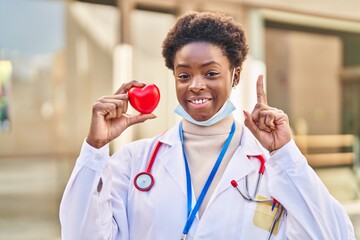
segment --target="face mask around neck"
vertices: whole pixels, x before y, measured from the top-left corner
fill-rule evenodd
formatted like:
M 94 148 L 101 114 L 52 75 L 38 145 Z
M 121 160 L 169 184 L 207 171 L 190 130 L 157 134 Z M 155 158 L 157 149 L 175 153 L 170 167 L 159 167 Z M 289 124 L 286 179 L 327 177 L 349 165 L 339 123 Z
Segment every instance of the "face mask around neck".
M 210 126 L 220 121 L 225 118 L 229 115 L 236 109 L 232 102 L 228 98 L 227 100 L 219 111 L 213 116 L 209 119 L 204 121 L 198 121 L 192 118 L 185 110 L 180 104 L 178 104 L 174 111 L 177 114 L 181 117 L 194 124 L 200 126 Z
M 174 111 L 177 114 L 181 117 L 194 124 L 200 126 L 210 126 L 222 120 L 228 116 L 236 109 L 232 102 L 231 101 L 229 97 L 224 104 L 218 112 L 209 119 L 204 121 L 198 121 L 192 118 L 185 110 L 180 104 L 178 104 Z M 230 92 L 229 96 L 230 96 L 233 83 L 234 80 L 235 68 L 234 68 L 232 76 L 230 88 Z

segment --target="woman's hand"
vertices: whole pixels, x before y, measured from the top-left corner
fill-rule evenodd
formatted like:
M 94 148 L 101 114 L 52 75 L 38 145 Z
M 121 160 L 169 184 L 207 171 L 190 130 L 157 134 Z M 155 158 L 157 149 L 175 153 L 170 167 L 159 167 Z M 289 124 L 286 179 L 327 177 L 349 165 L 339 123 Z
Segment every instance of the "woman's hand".
M 137 81 L 132 81 L 122 85 L 116 92 L 113 96 L 104 96 L 98 99 L 93 106 L 92 111 L 92 116 L 90 128 L 89 133 L 86 140 L 88 144 L 96 148 L 99 148 L 110 142 L 114 139 L 118 137 L 125 129 L 134 124 L 146 121 L 146 120 L 155 118 L 156 116 L 152 114 L 147 114 L 127 115 L 126 113 L 128 106 L 128 97 L 127 93 L 132 86 L 137 86 L 141 87 L 146 85 Z
M 257 82 L 257 103 L 254 109 L 251 114 L 245 111 L 244 112 L 245 119 L 244 123 L 262 145 L 271 152 L 275 150 L 279 149 L 291 140 L 291 129 L 290 129 L 288 116 L 281 110 L 268 106 L 267 101 L 267 97 L 264 91 L 263 84 L 263 76 L 259 75 Z

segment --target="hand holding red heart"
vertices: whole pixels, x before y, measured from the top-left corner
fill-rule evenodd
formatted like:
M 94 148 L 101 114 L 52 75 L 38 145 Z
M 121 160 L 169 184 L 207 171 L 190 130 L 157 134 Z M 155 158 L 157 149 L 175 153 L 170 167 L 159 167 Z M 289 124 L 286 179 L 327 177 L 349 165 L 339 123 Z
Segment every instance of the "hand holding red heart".
M 257 81 L 257 103 L 254 109 L 251 114 L 245 111 L 244 112 L 245 120 L 245 124 L 257 139 L 262 145 L 264 147 L 270 151 L 270 152 L 279 149 L 291 140 L 291 133 L 288 116 L 281 110 L 268 106 L 267 97 L 264 91 L 263 84 L 263 77 L 264 76 L 260 75 Z
M 132 115 L 126 114 L 128 107 L 129 98 L 128 93 L 132 88 L 138 89 L 139 90 L 146 86 L 146 85 L 135 80 L 124 84 L 116 91 L 114 95 L 108 96 L 104 96 L 98 99 L 93 106 L 92 111 L 92 115 L 90 129 L 86 141 L 93 147 L 99 148 L 110 142 L 121 134 L 125 129 L 134 124 L 140 123 L 150 119 L 156 118 L 156 116 L 150 113 L 155 109 L 158 102 L 160 94 L 158 96 L 156 105 L 147 103 L 145 105 L 145 111 L 141 108 L 140 114 Z M 135 101 L 139 107 L 141 106 L 141 102 Z M 131 94 L 136 99 L 137 94 Z M 153 87 L 149 89 L 155 89 Z

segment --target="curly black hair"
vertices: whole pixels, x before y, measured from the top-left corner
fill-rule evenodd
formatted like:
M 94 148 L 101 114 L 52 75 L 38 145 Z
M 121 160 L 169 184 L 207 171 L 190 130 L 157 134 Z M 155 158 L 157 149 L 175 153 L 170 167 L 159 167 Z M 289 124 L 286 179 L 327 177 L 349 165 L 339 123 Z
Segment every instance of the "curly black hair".
M 195 42 L 208 42 L 217 45 L 228 59 L 232 67 L 241 67 L 247 55 L 248 49 L 246 42 L 245 32 L 240 24 L 236 23 L 231 17 L 219 13 L 203 12 L 191 12 L 179 18 L 173 28 L 171 28 L 163 42 L 162 49 L 162 54 L 165 59 L 165 63 L 168 68 L 172 70 L 174 69 L 174 59 L 177 51 L 187 44 Z

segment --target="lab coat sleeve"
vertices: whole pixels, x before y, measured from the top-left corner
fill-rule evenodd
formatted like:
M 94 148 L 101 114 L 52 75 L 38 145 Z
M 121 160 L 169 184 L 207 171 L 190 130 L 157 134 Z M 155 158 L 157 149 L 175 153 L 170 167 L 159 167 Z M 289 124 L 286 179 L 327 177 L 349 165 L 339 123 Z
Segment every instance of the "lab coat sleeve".
M 113 184 L 111 174 L 111 170 L 108 164 L 110 158 L 108 145 L 98 149 L 93 148 L 84 141 L 81 151 L 67 185 L 60 206 L 60 216 L 62 240 L 80 240 L 84 239 L 89 240 L 112 239 L 128 239 L 128 231 L 125 202 L 126 196 L 119 196 L 115 199 L 112 194 Z M 120 168 L 127 168 L 126 161 L 122 162 L 119 159 L 119 164 Z
M 290 142 L 271 156 L 266 165 L 269 176 L 269 192 L 275 198 L 287 209 L 287 216 L 286 229 L 288 239 L 332 239 L 336 240 L 341 239 L 355 239 L 353 227 L 351 222 L 346 212 L 339 202 L 331 196 L 327 189 L 310 166 L 308 165 L 307 161 L 298 148 L 292 139 Z

